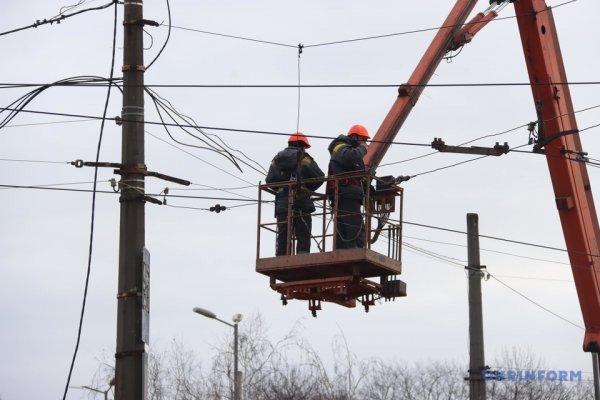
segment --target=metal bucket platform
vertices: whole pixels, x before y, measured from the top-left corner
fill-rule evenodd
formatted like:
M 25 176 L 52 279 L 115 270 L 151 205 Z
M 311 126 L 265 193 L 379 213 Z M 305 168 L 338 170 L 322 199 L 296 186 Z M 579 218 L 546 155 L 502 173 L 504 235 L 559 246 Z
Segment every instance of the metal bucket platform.
M 262 274 L 283 282 L 289 282 L 352 276 L 364 278 L 401 274 L 401 261 L 391 258 L 367 248 L 356 248 L 333 251 L 256 259 L 256 271 Z

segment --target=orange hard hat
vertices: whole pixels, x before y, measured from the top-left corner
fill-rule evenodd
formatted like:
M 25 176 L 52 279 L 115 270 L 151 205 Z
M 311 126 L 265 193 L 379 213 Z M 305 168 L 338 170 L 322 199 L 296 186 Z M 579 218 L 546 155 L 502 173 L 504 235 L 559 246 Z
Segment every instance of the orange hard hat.
M 367 130 L 363 125 L 357 125 L 359 124 L 352 126 L 348 132 L 347 136 L 355 135 L 354 134 L 368 139 L 370 136 Z
M 305 143 L 304 144 L 306 148 L 310 148 L 311 146 L 306 135 L 300 132 L 295 132 L 297 133 L 294 133 L 289 136 L 288 143 L 299 142 Z

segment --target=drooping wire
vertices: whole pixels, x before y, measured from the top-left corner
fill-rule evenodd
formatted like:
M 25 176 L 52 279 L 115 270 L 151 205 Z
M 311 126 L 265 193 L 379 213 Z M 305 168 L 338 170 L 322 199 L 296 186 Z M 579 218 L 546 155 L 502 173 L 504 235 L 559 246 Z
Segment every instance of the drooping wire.
M 585 329 L 577 324 L 571 321 L 551 310 L 530 298 L 499 279 L 494 275 L 486 271 L 484 276 L 492 278 L 510 290 L 521 297 L 530 302 L 539 308 L 568 323 L 578 328 Z M 444 263 L 457 268 L 468 268 L 461 264 L 455 262 L 442 255 L 441 255 L 418 248 L 413 252 L 416 252 Z M 409 248 L 413 248 L 409 246 Z
M 91 270 L 93 247 L 95 216 L 96 194 L 98 175 L 98 165 L 105 123 L 110 97 L 112 85 L 109 84 L 107 91 L 97 148 L 96 157 L 96 165 L 94 169 L 94 180 L 92 198 L 90 230 L 88 260 L 85 283 L 76 343 L 72 358 L 67 380 L 64 391 L 63 400 L 65 400 L 69 389 L 71 378 L 77 355 L 80 343 L 84 317 Z M 116 49 L 118 4 L 115 0 L 114 5 L 114 18 L 111 65 L 109 82 L 111 82 L 114 74 L 114 69 Z
M 305 45 L 304 48 L 310 48 L 327 46 L 350 43 L 369 40 L 379 39 L 433 31 L 437 31 L 441 29 L 445 29 L 466 26 L 477 23 L 479 22 L 468 22 L 455 25 L 446 25 L 430 28 L 419 29 L 408 31 L 362 37 L 343 40 L 324 42 Z M 197 29 L 178 26 L 172 26 L 172 28 L 205 34 L 240 40 L 273 45 L 292 48 L 297 48 L 294 45 L 271 41 L 261 40 L 242 36 L 238 36 L 214 32 Z M 494 18 L 491 22 L 495 22 L 505 20 L 517 18 L 516 14 L 515 16 L 499 17 Z M 552 7 L 554 9 L 577 1 L 579 0 L 570 0 Z M 544 9 L 538 12 L 546 12 L 549 8 Z
M 143 50 L 149 50 L 153 47 L 154 39 L 152 35 L 144 28 L 143 29 L 143 33 L 147 35 L 148 36 L 150 40 L 150 44 L 146 47 L 145 45 L 143 48 Z
M 16 159 L 0 158 L 0 161 L 11 162 L 17 162 L 36 163 L 57 164 L 68 164 L 71 162 L 67 161 L 59 161 L 41 160 L 21 159 Z
M 160 56 L 165 48 L 170 38 L 171 32 L 171 14 L 169 0 L 166 0 L 168 15 L 168 31 L 167 36 L 163 45 L 155 57 L 146 67 L 146 71 L 149 69 Z
M 495 250 L 482 248 L 479 250 L 483 251 L 493 253 L 506 255 L 519 258 L 550 263 L 565 265 L 567 266 L 570 265 L 569 263 L 553 260 L 544 259 L 526 256 L 511 253 Z M 428 239 L 421 238 L 412 236 L 403 235 L 404 238 L 422 241 L 433 243 L 442 244 L 450 246 L 463 247 L 467 247 L 467 245 L 445 242 Z
M 564 85 L 575 86 L 593 86 L 600 85 L 600 81 L 570 81 L 566 82 L 549 82 L 541 83 L 519 82 L 498 82 L 476 83 L 439 83 L 411 84 L 410 87 L 439 88 L 470 88 L 489 87 L 534 86 Z M 150 88 L 197 88 L 201 89 L 210 88 L 233 89 L 296 89 L 298 84 L 145 84 L 144 86 Z M 343 89 L 352 88 L 361 89 L 384 88 L 398 88 L 398 83 L 392 84 L 302 84 L 300 87 L 304 89 Z M 0 83 L 0 89 L 9 89 L 25 87 L 34 87 L 47 85 L 44 83 L 22 83 Z M 107 84 L 92 83 L 87 84 L 82 84 L 79 86 L 104 86 Z M 56 82 L 54 85 L 59 86 Z
M 227 171 L 201 158 L 194 154 L 174 145 L 174 144 L 167 141 L 161 138 L 146 130 L 145 133 L 148 134 L 156 139 L 173 147 L 197 159 L 198 160 L 215 168 L 226 174 L 231 176 L 239 180 L 248 184 L 253 185 L 253 183 L 249 181 Z
M 479 237 L 494 240 L 502 241 L 517 244 L 529 246 L 551 250 L 563 252 L 570 252 L 566 249 L 560 248 L 528 242 L 519 241 L 510 239 L 493 236 L 485 235 L 480 234 Z M 467 232 L 453 229 L 412 222 L 405 220 L 401 222 L 404 224 L 417 226 L 426 228 L 455 233 L 466 235 L 468 234 Z M 588 254 L 591 256 L 600 257 L 600 255 Z M 586 253 L 573 252 L 579 254 L 584 254 Z M 394 221 L 399 222 L 398 219 Z
M 64 12 L 69 11 L 76 8 L 80 6 L 86 2 L 86 0 L 79 0 L 77 4 L 72 5 L 68 6 L 64 6 L 59 9 L 59 14 L 56 16 L 59 16 L 63 14 Z
M 5 125 L 4 128 L 10 128 L 23 127 L 34 126 L 43 125 L 62 124 L 71 123 L 86 122 L 95 121 L 95 119 L 87 118 L 88 119 L 68 120 L 63 121 L 45 122 L 34 123 L 20 124 L 15 124 Z
M 179 26 L 171 25 L 171 28 L 189 31 L 205 34 L 235 39 L 253 42 L 265 44 L 269 44 L 278 46 L 296 48 L 296 46 L 288 44 L 262 40 L 246 37 L 232 35 L 213 32 L 202 30 L 184 27 Z M 165 26 L 162 23 L 161 26 Z
M 298 81 L 297 104 L 297 115 L 296 132 L 300 131 L 299 127 L 300 121 L 301 99 L 301 56 L 303 48 L 303 44 L 298 44 L 298 50 L 297 71 Z
M 583 327 L 563 317 L 537 302 L 533 300 L 527 296 L 513 288 L 492 274 L 488 273 L 487 275 L 518 295 L 528 301 L 545 311 L 566 322 L 574 326 L 583 330 Z
M 152 99 L 165 129 L 172 140 L 182 145 L 193 147 L 197 147 L 213 151 L 223 156 L 233 163 L 241 172 L 242 170 L 238 163 L 239 162 L 245 165 L 263 175 L 267 172 L 261 164 L 247 156 L 244 152 L 231 147 L 221 138 L 217 135 L 207 133 L 199 126 L 194 119 L 177 111 L 174 106 L 151 89 L 146 88 L 146 91 Z M 171 134 L 165 123 L 162 113 L 163 111 L 175 124 L 178 127 L 192 137 L 204 143 L 207 147 L 188 144 L 177 141 Z M 191 128 L 202 135 L 201 137 L 188 131 L 186 128 Z M 242 155 L 248 162 L 232 154 L 229 150 Z M 175 117 L 178 117 L 184 124 L 179 123 Z
M 27 93 L 14 101 L 6 107 L 0 109 L 0 116 L 7 111 L 7 115 L 0 122 L 0 129 L 4 128 L 12 120 L 21 112 L 24 111 L 24 108 L 39 95 L 46 90 L 57 85 L 78 85 L 79 83 L 100 82 L 112 82 L 112 80 L 96 76 L 77 76 L 75 77 L 67 78 L 50 84 L 46 84 Z M 103 119 L 100 117 L 94 117 L 94 119 Z
M 77 185 L 92 184 L 95 182 L 93 181 L 89 181 L 87 182 L 65 182 L 61 183 L 43 184 L 39 184 L 27 186 L 15 187 L 10 187 L 7 185 L 0 185 L 0 190 L 8 190 L 18 188 L 38 188 L 40 189 L 45 188 L 49 188 L 57 186 L 64 186 Z M 104 181 L 100 181 L 103 182 L 111 182 L 111 180 L 106 180 Z
M 105 9 L 109 7 L 114 4 L 117 5 L 119 0 L 113 0 L 113 1 L 102 6 L 91 8 L 86 9 L 69 14 L 59 14 L 59 15 L 49 19 L 39 20 L 32 24 L 24 27 L 14 29 L 9 31 L 1 32 L 0 36 L 2 36 L 14 33 L 28 29 L 33 28 L 47 24 L 52 24 L 56 23 L 58 24 L 62 21 L 68 18 L 87 12 L 91 11 L 95 11 Z
M 238 197 L 237 198 L 227 197 L 203 196 L 177 195 L 170 194 L 166 195 L 162 193 L 146 193 L 146 196 L 160 198 L 164 197 L 171 198 L 189 199 L 202 200 L 212 200 L 233 201 L 248 202 L 253 204 L 258 202 L 258 200 Z M 93 193 L 95 192 L 91 189 L 83 189 L 63 188 L 53 187 L 53 185 L 44 185 L 40 186 L 26 185 L 18 185 L 0 184 L 0 189 L 19 189 L 42 190 L 66 192 Z M 108 194 L 114 195 L 119 193 L 114 191 L 106 191 L 96 190 L 95 193 Z M 262 203 L 273 203 L 273 201 L 269 201 L 263 200 Z
M 194 123 L 169 123 L 162 121 L 145 121 L 145 124 L 175 127 L 181 127 L 208 130 L 224 131 L 238 133 L 246 133 L 281 136 L 289 136 L 290 133 L 249 129 L 229 128 L 225 127 L 205 126 L 201 126 Z M 98 116 L 58 112 L 31 110 L 26 110 L 22 108 L 0 107 L 0 114 L 5 111 L 18 112 L 22 112 L 34 114 L 79 118 L 94 120 L 102 120 L 102 117 Z M 398 141 L 376 141 L 382 143 L 386 143 L 394 145 L 400 145 L 426 147 L 430 147 L 431 143 L 400 142 Z M 320 135 L 306 135 L 311 138 L 331 140 L 333 137 Z M 595 128 L 600 127 L 599 123 L 579 130 L 578 132 L 583 132 Z M 106 118 L 106 120 L 116 121 L 117 118 Z M 523 145 L 508 151 L 516 151 L 516 149 L 527 145 Z M 118 118 L 122 121 L 126 120 Z M 4 127 L 0 124 L 0 128 Z M 263 170 L 264 168 L 258 164 Z

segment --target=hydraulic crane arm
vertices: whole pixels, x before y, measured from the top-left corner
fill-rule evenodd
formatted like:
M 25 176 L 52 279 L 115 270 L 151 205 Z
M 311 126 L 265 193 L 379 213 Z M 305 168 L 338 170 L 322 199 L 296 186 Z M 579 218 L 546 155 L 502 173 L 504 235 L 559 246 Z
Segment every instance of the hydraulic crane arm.
M 582 149 L 552 11 L 543 0 L 515 0 L 514 4 L 535 105 L 538 116 L 538 141 L 536 148 L 544 148 L 555 195 L 556 201 L 586 330 L 583 345 L 585 351 L 598 352 L 600 344 L 600 267 L 599 248 L 600 230 L 585 163 L 577 160 L 569 154 L 582 154 Z
M 370 170 L 374 172 L 383 158 L 393 140 L 419 98 L 425 86 L 431 78 L 437 67 L 454 42 L 455 36 L 459 31 L 476 4 L 478 0 L 458 0 L 431 43 L 407 83 L 399 88 L 399 93 L 397 98 L 375 135 L 365 158 L 365 163 Z
M 584 350 L 596 353 L 600 350 L 600 230 L 586 166 L 580 159 L 570 155 L 583 154 L 552 12 L 543 0 L 513 0 L 538 119 L 538 141 L 534 149 L 544 149 L 546 156 L 560 218 L 585 325 Z M 476 0 L 458 0 L 406 84 L 400 87 L 398 97 L 379 128 L 365 157 L 365 165 L 374 173 L 401 127 L 418 100 L 423 90 L 446 53 L 468 43 L 481 28 L 497 15 L 495 11 L 488 10 L 475 16 L 472 21 L 462 27 L 467 17 L 476 4 Z M 507 1 L 495 1 L 496 6 L 504 6 Z

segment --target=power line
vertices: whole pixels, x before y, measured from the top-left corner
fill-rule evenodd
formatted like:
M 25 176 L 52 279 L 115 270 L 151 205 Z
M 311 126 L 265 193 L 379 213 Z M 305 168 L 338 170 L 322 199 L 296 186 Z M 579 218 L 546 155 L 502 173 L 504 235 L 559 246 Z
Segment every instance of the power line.
M 482 251 L 506 255 L 529 260 L 536 261 L 559 264 L 569 266 L 570 264 L 568 263 L 552 260 L 538 258 L 500 251 L 488 249 L 481 248 L 480 250 Z M 415 237 L 411 236 L 403 235 L 404 238 L 428 242 L 453 246 L 458 247 L 462 247 L 464 248 L 468 246 L 460 244 L 438 241 L 434 240 Z
M 458 146 L 463 146 L 470 143 L 483 139 L 491 137 L 499 136 L 505 134 L 527 127 L 530 124 L 525 124 L 500 132 L 481 136 L 463 143 Z M 436 151 L 418 156 L 395 162 L 388 163 L 379 165 L 381 167 L 398 164 L 423 158 L 440 153 Z M 587 107 L 573 112 L 572 114 L 575 114 L 587 111 L 598 108 L 600 108 L 600 105 L 595 105 L 593 106 Z M 565 113 L 544 122 L 548 122 L 552 120 L 564 116 L 569 115 L 572 113 Z M 600 125 L 595 125 L 579 131 L 580 132 L 596 127 Z M 517 151 L 513 149 L 509 150 L 517 152 Z
M 32 28 L 36 28 L 43 25 L 49 24 L 51 25 L 55 23 L 60 24 L 64 20 L 71 17 L 84 13 L 91 11 L 101 10 L 109 7 L 114 4 L 117 5 L 119 1 L 115 0 L 111 2 L 99 7 L 91 8 L 86 9 L 69 14 L 59 14 L 58 16 L 48 19 L 38 20 L 34 23 L 30 25 L 8 31 L 2 32 L 0 34 L 2 36 L 14 33 L 28 29 Z
M 566 322 L 574 326 L 583 330 L 585 328 L 563 317 L 537 302 L 533 300 L 527 296 L 513 288 L 493 275 L 488 273 L 488 277 L 489 276 L 507 288 L 528 301 L 545 311 Z
M 201 89 L 296 89 L 300 88 L 305 89 L 344 89 L 353 88 L 360 89 L 383 88 L 397 88 L 400 86 L 396 83 L 390 84 L 144 84 L 144 88 L 188 88 L 192 89 L 196 88 Z M 491 82 L 469 83 L 436 83 L 414 84 L 405 84 L 405 86 L 420 88 L 469 88 L 492 87 L 507 87 L 522 86 L 526 87 L 537 86 L 554 86 L 558 85 L 579 86 L 588 86 L 600 85 L 600 81 L 569 81 L 565 82 Z M 91 83 L 84 83 L 73 84 L 65 83 L 0 83 L 0 89 L 8 89 L 28 87 L 56 86 L 59 87 L 106 87 L 108 83 Z M 114 78 L 115 81 L 121 81 L 121 78 Z M 137 85 L 130 85 L 131 88 Z
M 437 168 L 423 172 L 411 175 L 411 178 L 428 174 L 455 167 L 460 165 L 479 160 L 485 158 L 490 157 L 487 155 L 483 155 L 485 156 L 482 156 L 459 162 L 449 165 Z
M 19 159 L 14 159 L 0 158 L 0 161 L 10 162 L 14 162 L 35 163 L 56 164 L 70 164 L 70 162 L 66 161 L 61 162 L 57 161 L 41 160 Z
M 426 255 L 433 259 L 444 262 L 449 265 L 454 266 L 461 268 L 467 268 L 466 266 L 467 262 L 450 257 L 433 251 L 424 249 L 403 241 L 403 245 L 411 249 L 416 253 L 421 253 L 422 255 Z M 534 280 L 541 281 L 545 281 L 568 282 L 573 283 L 573 280 L 561 279 L 546 278 L 534 277 L 520 276 L 506 275 L 495 275 L 501 277 L 512 279 Z M 468 247 L 466 246 L 461 246 L 462 247 Z
M 413 245 L 404 241 L 403 240 L 403 245 L 410 249 L 428 256 L 448 264 L 462 268 L 464 268 L 466 262 L 457 262 L 456 259 L 446 256 L 440 254 L 435 252 L 429 251 L 419 247 Z
M 486 271 L 485 275 L 494 279 L 507 288 L 521 297 L 554 316 L 572 325 L 581 329 L 585 329 L 577 324 L 565 318 L 530 298 L 499 279 L 498 277 Z M 416 248 L 418 252 L 426 255 L 432 258 L 458 268 L 468 268 L 468 267 L 450 260 L 445 256 L 418 248 Z M 410 246 L 408 247 L 414 248 L 414 246 Z M 517 278 L 523 278 L 522 276 Z
M 98 177 L 98 165 L 105 123 L 111 92 L 112 85 L 109 85 L 106 96 L 97 147 L 96 156 L 96 165 L 94 169 L 94 178 L 92 198 L 91 213 L 88 259 L 84 290 L 80 315 L 76 343 L 71 362 L 62 400 L 65 400 L 68 392 L 72 374 L 77 356 L 80 343 L 89 285 L 92 261 L 95 218 L 96 192 Z M 114 16 L 111 65 L 110 70 L 110 79 L 112 80 L 114 69 L 116 48 L 117 26 L 117 16 L 118 4 L 116 0 L 110 4 L 114 4 Z M 72 15 L 87 11 L 84 10 Z
M 156 139 L 165 143 L 172 147 L 176 148 L 177 150 L 181 151 L 202 162 L 213 167 L 214 168 L 245 183 L 252 185 L 253 183 L 247 180 L 242 178 L 235 174 L 229 172 L 201 158 L 196 155 L 181 148 L 161 138 L 146 130 L 145 132 Z
M 569 251 L 565 249 L 544 245 L 527 242 L 520 241 L 504 238 L 480 234 L 479 237 L 494 240 L 502 241 L 517 244 L 540 248 L 568 253 Z M 403 223 L 409 225 L 417 226 L 426 228 L 467 235 L 467 232 L 453 229 L 440 227 L 408 221 L 404 220 Z M 587 254 L 594 257 L 600 257 L 599 255 Z
M 31 123 L 23 124 L 14 124 L 6 125 L 2 128 L 8 128 L 25 127 L 42 125 L 63 124 L 72 123 L 85 122 L 96 121 L 96 119 L 91 119 L 87 118 L 89 119 L 69 120 L 60 121 L 48 122 Z
M 279 136 L 289 136 L 289 132 L 280 132 L 248 129 L 205 126 L 190 124 L 186 124 L 170 123 L 154 121 L 145 121 L 146 124 L 152 125 L 176 127 L 196 128 L 201 129 L 241 133 L 248 133 Z M 7 107 L 0 107 L 0 111 L 12 111 L 36 114 L 89 119 L 92 120 L 102 120 L 102 117 L 87 115 L 36 110 L 18 109 Z M 386 143 L 390 144 L 411 146 L 430 147 L 432 143 L 401 142 L 397 141 L 370 141 L 373 142 Z M 335 137 L 319 135 L 306 135 L 311 138 L 331 140 Z M 600 123 L 578 130 L 581 132 L 595 128 L 600 127 Z M 128 120 L 118 117 L 106 118 L 106 120 L 122 122 Z
M 172 25 L 170 25 L 171 28 L 189 31 L 210 35 L 229 38 L 259 43 L 279 46 L 296 48 L 298 46 L 281 43 L 276 42 L 257 39 L 246 37 L 226 34 L 208 31 L 191 28 L 184 27 Z M 165 26 L 163 23 L 159 26 Z
M 201 148 L 213 151 L 227 159 L 235 165 L 241 172 L 242 170 L 238 163 L 241 163 L 262 174 L 266 174 L 267 171 L 263 168 L 261 164 L 247 156 L 244 152 L 231 147 L 221 138 L 218 135 L 210 134 L 200 128 L 194 119 L 177 111 L 170 101 L 164 99 L 154 91 L 146 89 L 146 92 L 150 95 L 153 100 L 161 122 L 165 122 L 161 112 L 163 112 L 182 130 L 190 136 L 206 145 L 207 147 L 184 143 L 177 140 L 171 134 L 167 126 L 163 125 L 165 130 L 171 139 L 177 143 L 185 146 Z M 188 131 L 188 127 L 192 128 L 202 135 L 202 137 Z M 232 152 L 241 154 L 245 159 L 249 160 L 251 164 L 232 153 Z M 176 116 L 186 124 L 185 126 L 177 121 Z
M 40 184 L 28 186 L 18 187 L 21 188 L 48 188 L 56 186 L 66 186 L 75 185 L 92 184 L 95 182 L 93 181 L 88 181 L 86 182 L 70 182 L 64 183 L 44 184 Z M 9 185 L 0 185 L 0 190 L 4 190 L 15 189 L 15 187 L 6 187 Z M 104 181 L 100 181 L 103 182 L 111 182 L 111 180 L 106 180 Z M 109 193 L 111 192 L 106 192 Z
M 445 25 L 429 28 L 418 29 L 393 33 L 354 38 L 350 39 L 317 43 L 305 45 L 302 47 L 309 48 L 320 47 L 364 41 L 378 39 L 421 33 L 443 29 L 472 25 L 479 22 L 467 22 L 461 24 Z M 257 39 L 244 36 L 239 36 L 214 32 L 191 28 L 170 25 L 170 27 L 204 34 L 252 42 L 291 48 L 295 48 L 298 46 L 284 43 Z M 494 22 L 517 18 L 516 14 L 515 16 L 499 17 L 493 19 L 489 22 Z M 575 2 L 576 0 L 571 0 L 552 7 L 556 8 Z M 546 9 L 539 11 L 544 13 L 548 10 Z
M 166 0 L 167 9 L 168 15 L 168 32 L 167 36 L 163 45 L 155 57 L 146 67 L 146 71 L 149 69 L 160 56 L 166 47 L 166 46 L 169 41 L 171 33 L 171 14 L 169 0 Z
M 565 279 L 542 278 L 536 277 L 513 276 L 511 275 L 497 275 L 495 276 L 511 279 L 533 280 L 540 281 L 544 281 L 563 282 L 567 282 L 571 283 L 575 282 L 573 280 Z
M 459 24 L 429 28 L 418 29 L 407 31 L 385 34 L 334 41 L 324 42 L 304 45 L 305 48 L 321 47 L 369 40 L 393 37 L 435 31 L 446 28 L 453 28 L 459 26 L 465 26 L 473 23 L 468 22 L 464 24 Z M 240 36 L 220 33 L 178 26 L 170 26 L 174 28 L 199 33 L 245 41 L 291 48 L 295 48 L 298 46 L 279 42 L 261 40 L 244 36 Z M 516 16 L 509 17 L 495 18 L 494 21 L 517 18 Z
M 148 192 L 147 196 L 154 197 L 179 198 L 186 199 L 212 200 L 235 201 L 258 203 L 258 199 L 236 198 L 232 198 L 208 196 L 173 195 L 169 194 L 165 195 L 161 193 L 149 194 Z M 52 187 L 49 185 L 42 186 L 36 185 L 22 185 L 0 184 L 0 189 L 4 188 L 17 189 L 47 190 L 55 191 L 89 193 L 93 193 L 94 191 L 90 189 L 82 189 L 62 188 Z M 109 191 L 104 191 L 96 190 L 96 193 L 116 195 L 119 192 Z M 263 203 L 272 203 L 272 201 L 263 201 Z
M 241 190 L 245 189 L 254 188 L 254 189 L 258 187 L 258 185 L 251 185 L 239 187 L 235 187 L 217 188 L 212 186 L 201 184 L 195 183 L 191 183 L 192 186 L 201 186 L 205 188 L 174 188 L 169 190 L 176 191 L 211 191 L 215 190 L 219 191 L 230 190 Z
M 189 199 L 214 200 L 222 200 L 235 201 L 250 202 L 257 203 L 258 199 L 242 198 L 230 198 L 206 196 L 175 195 L 171 194 L 163 195 L 161 192 L 157 194 L 147 194 L 148 196 L 155 197 L 180 198 Z M 57 191 L 76 192 L 83 192 L 88 193 L 93 190 L 80 189 L 58 188 L 37 185 L 18 185 L 0 184 L 0 188 L 23 189 L 53 190 Z M 501 241 L 528 246 L 564 252 L 569 252 L 568 250 L 560 248 L 544 245 L 504 238 L 479 234 L 480 237 L 488 239 Z M 407 221 L 406 220 L 402 223 L 409 225 L 417 226 L 421 227 L 466 235 L 468 233 L 463 231 Z M 110 191 L 96 191 L 97 193 L 108 194 L 117 194 L 116 192 Z M 587 254 L 593 257 L 600 257 L 599 255 Z M 271 203 L 272 201 L 263 201 L 263 203 Z M 547 260 L 539 260 L 541 261 L 554 262 Z M 397 220 L 389 219 L 392 221 L 399 221 Z M 486 250 L 493 252 L 493 250 Z M 510 253 L 504 253 L 511 255 Z

